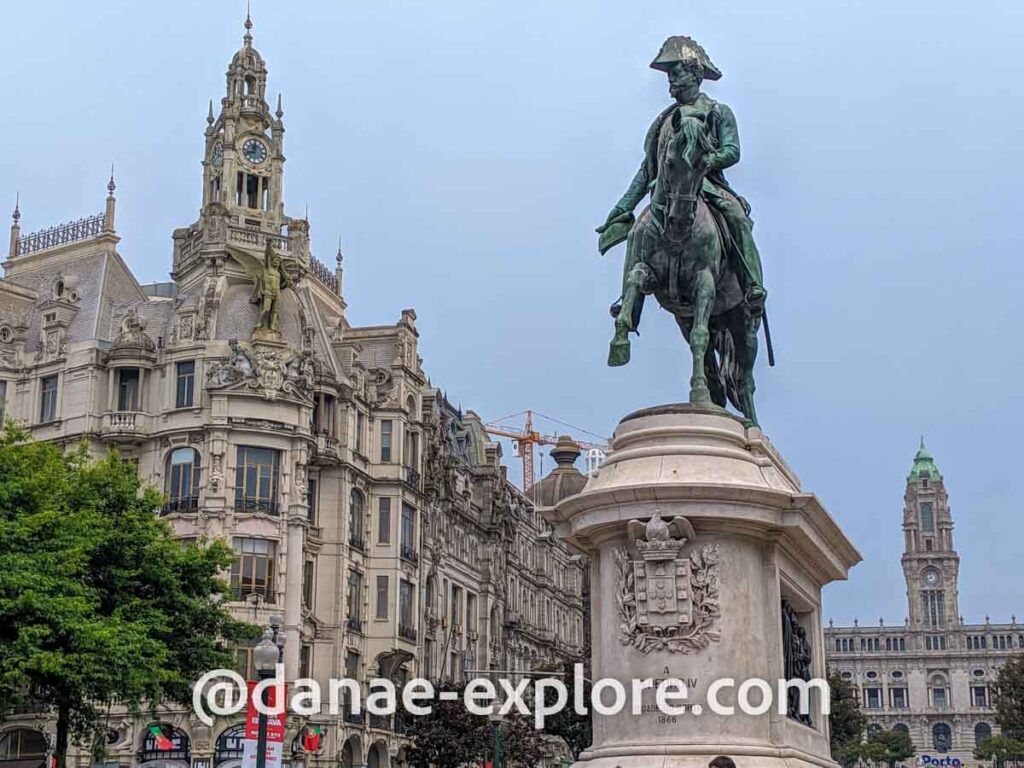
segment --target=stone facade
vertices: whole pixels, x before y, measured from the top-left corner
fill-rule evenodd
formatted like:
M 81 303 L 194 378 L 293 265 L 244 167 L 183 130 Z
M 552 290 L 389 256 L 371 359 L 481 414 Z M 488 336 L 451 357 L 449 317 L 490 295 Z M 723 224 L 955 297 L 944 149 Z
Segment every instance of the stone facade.
M 1024 627 L 1013 618 L 1010 623 L 966 624 L 960 612 L 958 594 L 959 557 L 953 542 L 953 520 L 944 480 L 922 441 L 906 483 L 903 522 L 905 549 L 902 559 L 907 591 L 908 615 L 902 623 L 892 627 L 879 620 L 878 626 L 827 627 L 826 636 L 829 664 L 856 687 L 871 728 L 896 728 L 909 732 L 920 758 L 929 757 L 979 764 L 972 754 L 977 741 L 1000 731 L 995 724 L 990 689 L 1000 666 L 1024 648 Z
M 287 677 L 311 676 L 325 686 L 331 676 L 456 679 L 475 670 L 522 669 L 579 658 L 584 650 L 583 563 L 555 538 L 530 501 L 508 481 L 499 445 L 490 441 L 478 416 L 452 407 L 423 371 L 414 310 L 403 310 L 395 324 L 355 328 L 346 320 L 341 252 L 332 270 L 311 255 L 308 220 L 287 216 L 283 202 L 284 128 L 280 97 L 272 113 L 266 99 L 267 68 L 253 44 L 248 21 L 242 47 L 231 60 L 219 115 L 211 107 L 205 131 L 202 210 L 197 222 L 173 232 L 172 282 L 141 287 L 118 253 L 113 178 L 103 214 L 24 237 L 16 210 L 0 293 L 0 396 L 5 416 L 26 426 L 34 437 L 72 446 L 84 440 L 97 456 L 114 446 L 138 465 L 140 474 L 168 496 L 161 512 L 182 539 L 226 538 L 238 556 L 230 574 L 237 616 L 261 625 L 280 615 Z M 143 722 L 113 716 L 107 743 L 111 762 L 123 766 L 161 762 L 163 768 L 234 768 L 240 760 L 239 716 L 206 729 L 187 711 L 165 710 L 161 721 L 172 729 L 175 751 L 154 751 Z M 304 722 L 290 722 L 285 754 L 308 764 L 356 766 L 401 764 L 404 744 L 402 719 L 313 717 L 326 731 L 321 752 L 304 755 L 295 736 Z M 281 259 L 278 329 L 262 327 L 252 279 L 268 250 Z M 0 725 L 4 733 L 20 727 L 50 729 L 43 716 L 27 714 Z M 251 648 L 238 650 L 239 669 L 252 678 Z M 83 767 L 91 758 L 79 750 L 71 759 Z

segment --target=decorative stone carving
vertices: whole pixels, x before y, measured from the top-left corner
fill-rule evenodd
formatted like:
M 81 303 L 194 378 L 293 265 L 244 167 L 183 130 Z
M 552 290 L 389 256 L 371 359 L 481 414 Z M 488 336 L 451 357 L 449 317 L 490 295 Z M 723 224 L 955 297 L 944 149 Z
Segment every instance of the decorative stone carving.
M 310 353 L 304 352 L 289 356 L 286 350 L 274 345 L 255 344 L 251 355 L 235 339 L 228 342 L 232 353 L 227 360 L 212 364 L 207 370 L 207 388 L 213 390 L 237 387 L 260 391 L 266 399 L 273 400 L 283 394 L 308 401 L 312 399 L 316 370 L 315 361 Z
M 654 516 L 645 524 L 635 520 L 629 523 L 628 534 L 637 556 L 634 560 L 625 546 L 614 549 L 614 556 L 618 589 L 617 599 L 620 621 L 620 643 L 634 647 L 645 654 L 655 651 L 688 654 L 720 640 L 718 545 L 707 544 L 686 556 L 681 553 L 687 543 L 695 537 L 692 525 L 684 517 L 677 517 L 667 524 L 656 509 Z

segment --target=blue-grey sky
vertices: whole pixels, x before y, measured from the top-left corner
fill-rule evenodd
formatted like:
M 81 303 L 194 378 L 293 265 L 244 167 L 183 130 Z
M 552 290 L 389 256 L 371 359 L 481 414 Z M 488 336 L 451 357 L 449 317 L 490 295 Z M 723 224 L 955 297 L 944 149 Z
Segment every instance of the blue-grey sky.
M 668 100 L 664 77 L 646 66 L 669 34 L 692 34 L 725 75 L 705 90 L 735 109 L 744 157 L 729 179 L 751 201 L 765 267 L 778 367 L 759 364 L 759 410 L 766 432 L 866 556 L 847 582 L 827 589 L 826 619 L 900 622 L 907 611 L 899 559 L 904 480 L 922 432 L 948 482 L 962 562 L 961 603 L 967 620 L 1024 618 L 1023 516 L 1018 480 L 1021 463 L 1022 200 L 1024 173 L 1021 151 L 1024 5 L 1016 0 L 944 1 L 582 0 L 475 0 L 350 2 L 254 0 L 255 44 L 268 61 L 271 93 L 284 93 L 287 209 L 298 216 L 308 203 L 315 251 L 328 262 L 340 235 L 346 256 L 346 294 L 353 324 L 394 322 L 402 307 L 416 307 L 425 364 L 434 382 L 489 419 L 529 407 L 605 435 L 632 408 L 686 398 L 688 358 L 670 316 L 651 308 L 628 368 L 609 369 L 604 364 L 611 327 L 606 308 L 617 293 L 623 249 L 598 257 L 593 230 L 624 190 L 639 163 L 644 131 Z M 121 253 L 143 282 L 167 279 L 172 229 L 195 220 L 200 199 L 200 168 L 207 101 L 224 95 L 224 70 L 242 37 L 243 0 L 52 2 L 6 3 L 0 68 L 5 74 L 0 189 L 9 209 L 18 189 L 26 232 L 101 210 L 110 162 L 116 165 Z

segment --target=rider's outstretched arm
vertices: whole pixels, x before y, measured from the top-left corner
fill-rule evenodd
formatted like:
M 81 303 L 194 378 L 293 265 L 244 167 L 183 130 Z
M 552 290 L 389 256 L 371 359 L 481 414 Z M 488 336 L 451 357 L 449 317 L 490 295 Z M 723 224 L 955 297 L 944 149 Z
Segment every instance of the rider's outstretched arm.
M 624 213 L 633 211 L 637 205 L 647 195 L 649 182 L 646 166 L 646 162 L 644 162 L 634 177 L 627 190 L 615 207 Z

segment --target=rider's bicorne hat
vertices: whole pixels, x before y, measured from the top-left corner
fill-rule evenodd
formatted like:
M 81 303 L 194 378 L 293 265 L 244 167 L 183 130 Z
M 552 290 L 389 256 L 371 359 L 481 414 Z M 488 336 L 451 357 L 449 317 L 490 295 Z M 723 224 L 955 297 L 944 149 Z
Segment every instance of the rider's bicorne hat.
M 691 60 L 697 61 L 703 66 L 703 76 L 705 80 L 719 80 L 723 74 L 710 60 L 703 48 L 691 38 L 686 36 L 673 36 L 668 38 L 662 46 L 658 56 L 650 63 L 651 68 L 667 72 L 671 65 L 677 62 Z

